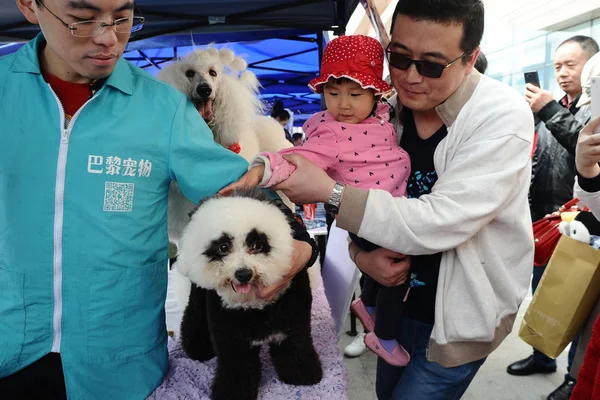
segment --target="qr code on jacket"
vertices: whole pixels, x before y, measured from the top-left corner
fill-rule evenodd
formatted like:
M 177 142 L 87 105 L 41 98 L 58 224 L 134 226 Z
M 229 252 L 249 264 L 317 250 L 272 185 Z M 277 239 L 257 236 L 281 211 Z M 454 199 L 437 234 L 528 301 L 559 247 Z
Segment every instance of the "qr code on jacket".
M 134 187 L 134 183 L 106 182 L 105 184 L 104 211 L 109 212 L 131 212 L 133 207 Z

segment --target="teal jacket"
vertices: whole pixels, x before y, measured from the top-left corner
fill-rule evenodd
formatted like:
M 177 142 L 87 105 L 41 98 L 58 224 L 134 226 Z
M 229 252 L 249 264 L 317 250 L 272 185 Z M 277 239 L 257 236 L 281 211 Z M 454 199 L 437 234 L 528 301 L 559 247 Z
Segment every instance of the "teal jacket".
M 143 399 L 159 385 L 167 370 L 167 336 L 164 311 L 167 283 L 168 240 L 167 233 L 167 198 L 170 181 L 177 180 L 185 196 L 196 202 L 239 178 L 247 169 L 246 160 L 213 142 L 213 135 L 196 110 L 182 94 L 122 59 L 101 89 L 79 111 L 65 130 L 62 106 L 42 76 L 37 54 L 45 39 L 40 35 L 17 52 L 0 59 L 0 378 L 12 374 L 51 352 L 61 353 L 68 399 Z

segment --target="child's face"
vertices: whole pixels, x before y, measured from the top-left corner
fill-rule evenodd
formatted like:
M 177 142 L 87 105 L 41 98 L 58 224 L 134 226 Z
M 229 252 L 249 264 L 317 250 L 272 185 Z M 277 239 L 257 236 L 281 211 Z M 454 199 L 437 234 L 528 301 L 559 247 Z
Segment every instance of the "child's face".
M 356 82 L 350 81 L 339 84 L 330 81 L 325 84 L 323 90 L 328 111 L 337 121 L 354 124 L 359 123 L 366 119 L 372 112 L 375 101 L 375 97 L 372 89 L 364 89 Z

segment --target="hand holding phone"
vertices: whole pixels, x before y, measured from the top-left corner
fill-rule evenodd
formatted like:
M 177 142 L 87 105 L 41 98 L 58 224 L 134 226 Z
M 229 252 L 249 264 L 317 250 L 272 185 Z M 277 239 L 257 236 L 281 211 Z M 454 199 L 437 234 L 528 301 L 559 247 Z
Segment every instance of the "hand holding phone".
M 525 83 L 529 83 L 538 87 L 539 88 L 541 88 L 539 78 L 538 72 L 536 71 L 530 71 L 524 73 Z

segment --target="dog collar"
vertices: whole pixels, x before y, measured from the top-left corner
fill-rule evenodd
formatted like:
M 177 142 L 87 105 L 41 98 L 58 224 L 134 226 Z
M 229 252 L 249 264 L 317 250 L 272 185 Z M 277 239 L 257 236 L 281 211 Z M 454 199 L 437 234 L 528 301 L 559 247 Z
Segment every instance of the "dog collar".
M 303 270 L 306 270 L 312 266 L 316 261 L 319 256 L 319 249 L 314 239 L 311 238 L 308 242 L 311 245 L 312 249 L 312 253 L 310 258 L 308 262 L 304 267 Z
M 241 150 L 241 146 L 240 146 L 239 142 L 236 142 L 232 144 L 227 148 L 237 154 L 239 154 Z

